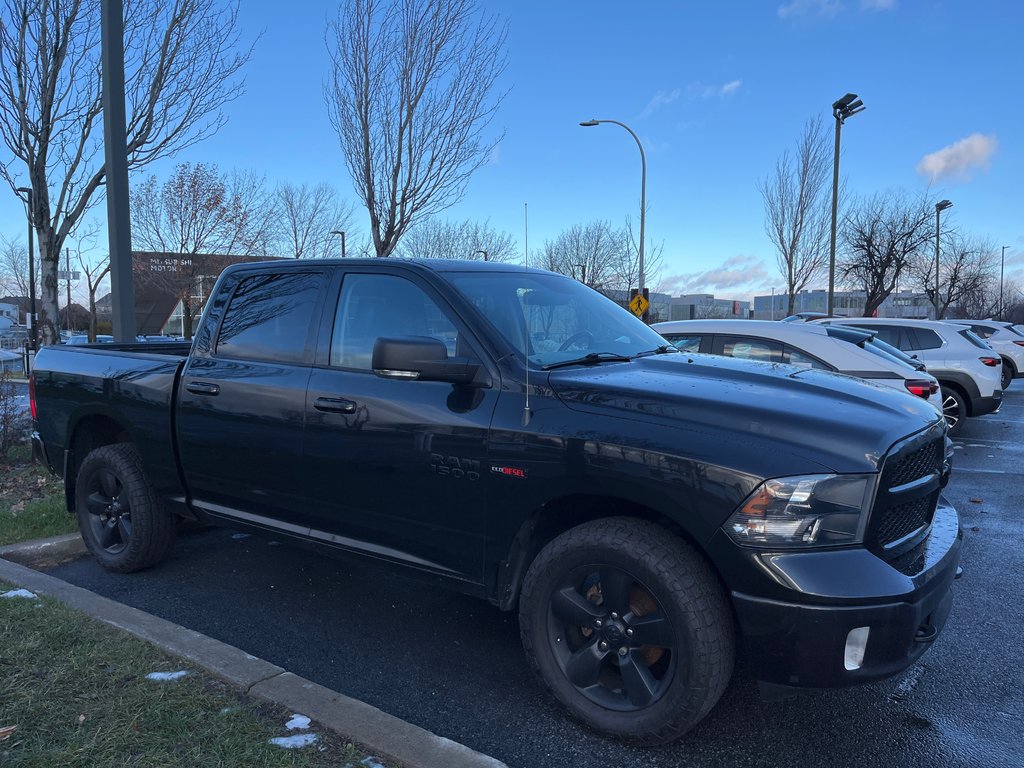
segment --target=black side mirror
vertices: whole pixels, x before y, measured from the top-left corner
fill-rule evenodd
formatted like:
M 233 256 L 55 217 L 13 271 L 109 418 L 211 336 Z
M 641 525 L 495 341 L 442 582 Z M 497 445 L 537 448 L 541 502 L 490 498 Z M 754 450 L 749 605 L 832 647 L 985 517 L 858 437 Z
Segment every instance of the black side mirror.
M 447 382 L 462 385 L 475 384 L 480 365 L 465 358 L 449 358 L 445 344 L 435 338 L 422 336 L 401 337 L 380 337 L 375 341 L 372 357 L 372 367 L 375 374 L 384 378 Z

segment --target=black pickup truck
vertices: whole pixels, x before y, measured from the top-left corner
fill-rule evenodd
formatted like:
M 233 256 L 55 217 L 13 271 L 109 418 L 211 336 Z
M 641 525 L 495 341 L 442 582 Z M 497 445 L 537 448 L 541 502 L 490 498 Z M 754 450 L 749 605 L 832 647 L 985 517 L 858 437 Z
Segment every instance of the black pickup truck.
M 738 647 L 769 690 L 844 686 L 891 676 L 913 663 L 939 634 L 949 613 L 962 540 L 957 513 L 941 499 L 950 454 L 941 415 L 922 399 L 827 372 L 682 353 L 612 301 L 563 275 L 499 264 L 382 259 L 247 264 L 230 267 L 220 278 L 192 343 L 47 348 L 38 355 L 31 385 L 36 453 L 65 480 L 67 502 L 92 553 L 106 569 L 128 572 L 154 565 L 171 551 L 178 517 L 274 532 L 328 551 L 383 560 L 518 612 L 524 648 L 538 677 L 575 716 L 600 731 L 640 743 L 666 742 L 687 731 L 711 710 L 729 682 Z

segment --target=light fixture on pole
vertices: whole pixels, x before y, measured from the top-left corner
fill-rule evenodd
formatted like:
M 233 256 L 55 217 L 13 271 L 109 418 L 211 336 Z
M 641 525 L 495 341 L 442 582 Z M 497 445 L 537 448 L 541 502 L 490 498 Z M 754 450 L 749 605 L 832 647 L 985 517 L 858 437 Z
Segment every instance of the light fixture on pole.
M 827 312 L 829 316 L 833 315 L 834 303 L 835 268 L 839 167 L 841 126 L 847 118 L 862 111 L 866 108 L 861 100 L 854 93 L 848 93 L 832 104 L 833 114 L 835 121 L 835 141 L 832 198 L 828 296 L 827 297 Z
M 935 253 L 935 271 L 936 269 L 934 292 L 935 290 L 935 308 L 936 312 L 935 319 L 940 320 L 939 270 L 940 244 L 940 212 L 953 206 L 952 202 L 944 199 L 935 204 L 936 218 Z
M 578 279 L 580 283 L 586 284 L 586 264 L 584 263 L 573 264 L 574 267 L 579 269 L 579 273 L 580 277 Z
M 1005 253 L 1008 246 L 1004 245 L 1001 251 L 1000 284 L 999 297 L 999 311 L 998 315 L 1000 320 L 1003 320 L 1003 283 L 1004 275 Z
M 332 230 L 329 234 L 339 235 L 341 238 L 341 254 L 342 258 L 346 258 L 346 232 L 339 230 Z
M 29 278 L 29 310 L 28 317 L 30 345 L 32 351 L 38 351 L 38 341 L 36 317 L 36 302 L 34 258 L 34 229 L 33 225 L 34 203 L 33 190 L 29 187 L 18 187 L 15 192 L 25 194 L 24 200 L 27 208 L 28 226 L 28 256 Z
M 636 133 L 628 125 L 616 120 L 600 120 L 593 119 L 578 123 L 583 127 L 591 127 L 606 123 L 615 124 L 625 129 L 634 139 L 639 149 L 641 158 L 641 197 L 638 254 L 638 279 L 640 295 L 644 295 L 645 287 L 645 272 L 644 249 L 646 197 L 646 161 L 643 147 Z
M 474 255 L 478 254 L 482 254 L 484 262 L 489 260 L 489 252 L 486 250 L 480 249 L 475 251 L 474 250 Z

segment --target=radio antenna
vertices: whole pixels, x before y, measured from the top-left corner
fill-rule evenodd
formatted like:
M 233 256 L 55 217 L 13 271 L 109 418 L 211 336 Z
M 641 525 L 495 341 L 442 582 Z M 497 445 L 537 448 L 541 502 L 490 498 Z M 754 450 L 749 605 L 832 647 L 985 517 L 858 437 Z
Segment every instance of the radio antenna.
M 530 408 L 530 385 L 529 381 L 530 375 L 529 349 L 530 345 L 528 300 L 529 292 L 528 284 L 529 264 L 528 235 L 528 203 L 524 203 L 524 272 L 525 278 L 524 282 L 523 305 L 525 345 L 524 359 L 526 370 L 525 378 L 526 386 L 524 409 L 522 419 L 522 427 L 529 425 L 532 414 Z

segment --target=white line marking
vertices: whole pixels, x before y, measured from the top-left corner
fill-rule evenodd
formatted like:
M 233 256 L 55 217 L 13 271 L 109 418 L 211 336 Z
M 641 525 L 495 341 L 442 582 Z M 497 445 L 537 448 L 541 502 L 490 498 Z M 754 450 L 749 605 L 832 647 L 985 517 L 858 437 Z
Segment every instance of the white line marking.
M 953 471 L 954 474 L 959 473 L 973 473 L 996 474 L 1012 474 L 1002 470 L 976 469 L 954 466 Z

